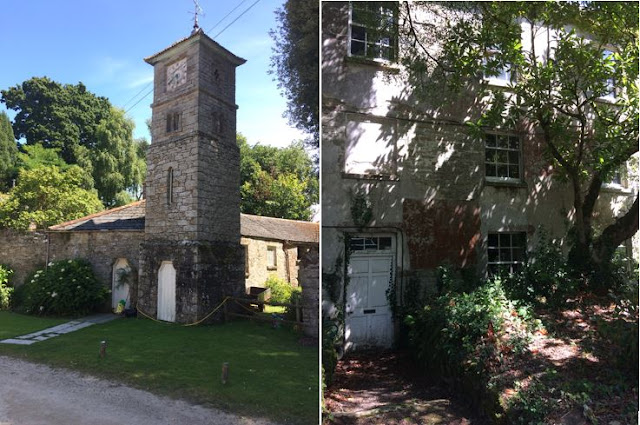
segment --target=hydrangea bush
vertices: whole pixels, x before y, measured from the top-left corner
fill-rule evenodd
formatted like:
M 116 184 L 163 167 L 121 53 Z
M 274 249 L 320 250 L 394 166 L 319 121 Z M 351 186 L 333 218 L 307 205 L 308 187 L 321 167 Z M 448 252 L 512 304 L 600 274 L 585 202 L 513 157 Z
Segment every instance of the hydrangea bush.
M 106 287 L 99 282 L 92 270 L 91 265 L 85 260 L 75 259 L 73 260 L 66 260 L 50 263 L 46 269 L 36 271 L 26 282 L 24 286 L 24 292 L 21 297 L 22 309 L 28 314 L 71 316 L 83 315 L 93 311 L 105 301 L 109 292 Z
M 0 265 L 0 310 L 5 310 L 9 308 L 13 289 L 12 287 L 8 285 L 9 278 L 13 272 L 12 270 L 4 266 Z

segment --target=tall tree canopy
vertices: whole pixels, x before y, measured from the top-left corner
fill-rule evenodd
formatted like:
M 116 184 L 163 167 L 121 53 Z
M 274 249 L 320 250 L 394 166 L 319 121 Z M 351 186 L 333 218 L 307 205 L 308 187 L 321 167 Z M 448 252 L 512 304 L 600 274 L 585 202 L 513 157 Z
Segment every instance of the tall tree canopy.
M 14 134 L 20 139 L 24 139 L 27 146 L 39 144 L 48 149 L 55 149 L 66 163 L 78 165 L 92 177 L 99 195 L 105 206 L 115 206 L 123 200 L 122 191 L 137 192 L 142 182 L 144 174 L 139 156 L 140 152 L 132 136 L 134 126 L 132 121 L 125 117 L 124 112 L 112 106 L 106 98 L 97 96 L 87 90 L 81 82 L 76 85 L 58 83 L 46 77 L 36 77 L 1 92 L 0 100 L 17 112 L 13 124 Z
M 275 42 L 271 65 L 278 79 L 280 88 L 287 98 L 287 115 L 291 123 L 311 136 L 310 146 L 319 148 L 319 34 L 318 28 L 319 14 L 319 2 L 303 0 L 287 0 L 283 7 L 276 11 L 277 29 L 271 31 L 271 35 Z
M 638 2 L 487 2 L 457 3 L 445 8 L 427 2 L 416 5 L 430 11 L 443 25 L 429 26 L 419 22 L 414 9 L 404 2 L 400 8 L 401 30 L 408 41 L 402 61 L 408 71 L 409 79 L 418 95 L 432 95 L 438 89 L 438 98 L 443 98 L 442 86 L 454 95 L 469 97 L 472 93 L 487 106 L 481 115 L 468 123 L 474 128 L 514 128 L 517 122 L 529 124 L 542 138 L 557 178 L 567 181 L 572 190 L 574 214 L 570 262 L 584 272 L 606 268 L 616 247 L 638 230 L 638 197 L 627 212 L 596 236 L 593 226 L 594 208 L 602 186 L 638 149 Z M 504 70 L 510 71 L 511 80 L 502 90 L 490 85 L 481 76 L 497 75 Z M 432 49 L 432 41 L 438 41 L 441 49 Z
M 11 123 L 6 113 L 3 110 L 0 114 L 0 191 L 11 187 L 11 179 L 15 170 L 15 163 L 17 159 L 17 155 L 18 151 Z
M 318 176 L 313 167 L 312 161 L 305 151 L 302 143 L 292 143 L 289 147 L 281 148 L 259 145 L 249 146 L 245 137 L 238 134 L 237 141 L 240 148 L 241 162 L 241 192 L 242 198 L 241 209 L 244 213 L 290 219 L 301 220 L 309 220 L 311 216 L 311 206 L 318 202 Z
M 21 170 L 19 176 L 17 185 L 10 191 L 8 197 L 0 202 L 0 226 L 14 229 L 25 230 L 34 225 L 39 229 L 97 212 L 102 209 L 102 205 L 94 189 L 84 187 L 84 171 L 77 166 L 70 166 L 64 171 L 55 166 L 41 166 L 30 170 Z

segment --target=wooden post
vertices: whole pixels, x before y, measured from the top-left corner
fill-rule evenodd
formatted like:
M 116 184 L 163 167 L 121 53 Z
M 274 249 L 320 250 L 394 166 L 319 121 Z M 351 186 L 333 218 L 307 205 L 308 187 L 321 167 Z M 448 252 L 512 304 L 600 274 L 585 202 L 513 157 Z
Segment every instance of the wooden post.
M 222 381 L 222 385 L 227 384 L 228 380 L 229 370 L 229 366 L 228 362 L 224 362 L 222 365 L 222 375 L 221 379 Z
M 104 339 L 100 344 L 99 357 L 101 358 L 105 358 L 107 353 L 106 354 L 107 343 Z

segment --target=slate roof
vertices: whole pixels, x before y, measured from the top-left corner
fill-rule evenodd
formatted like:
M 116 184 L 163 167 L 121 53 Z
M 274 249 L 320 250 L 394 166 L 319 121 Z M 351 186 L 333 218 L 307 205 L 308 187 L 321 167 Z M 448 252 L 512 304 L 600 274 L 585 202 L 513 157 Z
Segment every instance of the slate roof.
M 144 231 L 145 221 L 145 201 L 141 200 L 127 205 L 104 211 L 74 220 L 49 227 L 48 231 L 63 232 L 94 231 Z M 304 243 L 319 243 L 319 227 L 318 223 L 257 216 L 245 214 L 241 214 L 241 236 Z

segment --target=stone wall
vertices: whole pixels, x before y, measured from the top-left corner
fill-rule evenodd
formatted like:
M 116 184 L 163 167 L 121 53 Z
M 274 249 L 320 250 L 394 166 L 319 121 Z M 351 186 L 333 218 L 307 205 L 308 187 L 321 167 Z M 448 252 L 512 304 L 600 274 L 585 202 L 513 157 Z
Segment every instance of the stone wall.
M 46 235 L 42 233 L 24 233 L 8 230 L 0 230 L 0 263 L 7 266 L 14 271 L 10 282 L 14 285 L 18 286 L 22 284 L 29 274 L 45 265 L 47 261 L 47 242 Z
M 243 293 L 244 261 L 244 250 L 240 244 L 217 242 L 212 243 L 193 241 L 172 242 L 168 241 L 145 241 L 141 247 L 138 287 L 139 308 L 146 314 L 153 317 L 157 316 L 158 284 L 158 272 L 163 261 L 171 261 L 176 271 L 176 323 L 191 323 L 204 318 L 227 296 L 239 296 Z M 213 315 L 210 320 L 221 320 L 222 309 L 218 314 Z
M 299 275 L 299 282 L 302 287 L 303 318 L 305 335 L 317 338 L 319 337 L 319 262 L 319 251 L 318 246 L 305 246 L 299 248 L 299 264 L 300 268 Z
M 247 262 L 245 270 L 246 288 L 251 286 L 258 287 L 264 287 L 267 279 L 272 275 L 289 282 L 293 286 L 298 286 L 298 268 L 297 264 L 298 256 L 298 250 L 297 246 L 288 245 L 278 241 L 255 239 L 243 237 L 241 240 L 241 245 L 246 246 Z M 269 269 L 267 261 L 267 251 L 268 247 L 276 247 L 276 270 Z
M 140 231 L 109 231 L 99 232 L 52 232 L 48 234 L 50 239 L 49 256 L 51 262 L 66 259 L 83 258 L 89 261 L 98 279 L 107 286 L 111 287 L 113 276 L 113 266 L 120 257 L 126 259 L 136 276 L 139 267 L 140 245 L 144 239 L 144 234 Z M 135 281 L 131 293 L 131 302 L 134 306 L 136 301 Z

